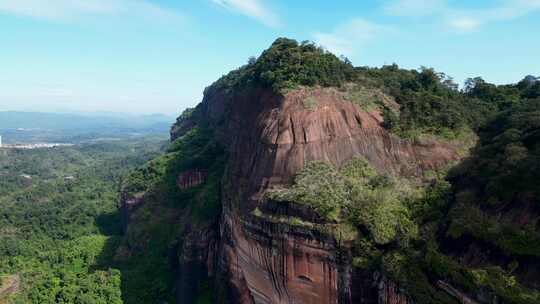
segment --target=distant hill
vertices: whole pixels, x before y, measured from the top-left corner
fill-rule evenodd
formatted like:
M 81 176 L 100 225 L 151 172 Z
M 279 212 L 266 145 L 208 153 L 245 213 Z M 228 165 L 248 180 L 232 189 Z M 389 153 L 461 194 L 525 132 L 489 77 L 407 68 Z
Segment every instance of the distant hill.
M 151 129 L 167 131 L 175 118 L 159 114 L 145 115 L 121 114 L 116 113 L 92 114 L 69 114 L 32 112 L 0 111 L 0 129 L 31 129 L 54 130 L 58 131 L 65 130 L 91 131 L 96 132 L 104 129 L 111 130 L 132 130 Z
M 0 111 L 0 133 L 5 144 L 50 142 L 61 143 L 80 143 L 98 140 L 126 138 L 136 136 L 160 136 L 167 137 L 171 126 L 175 119 L 162 114 L 138 115 L 119 113 L 54 113 L 32 112 Z

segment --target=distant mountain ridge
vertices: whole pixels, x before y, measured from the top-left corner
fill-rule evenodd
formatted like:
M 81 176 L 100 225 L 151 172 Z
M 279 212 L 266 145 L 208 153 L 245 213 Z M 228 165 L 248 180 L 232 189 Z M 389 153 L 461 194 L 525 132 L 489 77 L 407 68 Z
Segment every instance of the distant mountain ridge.
M 140 115 L 115 113 L 113 114 L 93 114 L 91 113 L 77 114 L 36 112 L 0 111 L 0 129 L 21 129 L 66 130 L 83 130 L 90 131 L 104 129 L 152 129 L 167 130 L 174 121 L 174 118 L 162 114 Z

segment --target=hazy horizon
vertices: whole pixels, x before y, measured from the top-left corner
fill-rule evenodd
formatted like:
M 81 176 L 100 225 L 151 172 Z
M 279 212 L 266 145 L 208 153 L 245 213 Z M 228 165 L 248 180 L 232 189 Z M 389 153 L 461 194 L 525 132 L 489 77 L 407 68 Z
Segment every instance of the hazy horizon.
M 152 116 L 159 116 L 169 118 L 176 118 L 182 111 L 175 113 L 161 113 L 157 112 L 153 113 L 140 113 L 132 112 L 124 111 L 126 112 L 118 111 L 102 111 L 98 110 L 94 111 L 85 111 L 81 110 L 65 111 L 46 110 L 42 111 L 36 110 L 16 110 L 6 109 L 0 108 L 0 113 L 12 112 L 21 113 L 28 113 L 51 114 L 68 115 L 81 116 L 106 117 L 110 116 L 114 117 L 128 115 L 137 117 Z
M 225 0 L 176 1 L 168 0 L 88 0 L 84 2 L 35 0 L 31 1 L 0 0 L 0 36 L 2 40 L 0 51 L 0 65 L 4 68 L 0 77 L 0 110 L 52 112 L 87 112 L 158 113 L 175 115 L 201 101 L 204 88 L 231 70 L 245 64 L 250 56 L 257 56 L 277 38 L 284 36 L 300 40 L 311 40 L 338 55 L 345 55 L 357 66 L 378 66 L 395 63 L 407 69 L 429 66 L 452 77 L 461 85 L 466 78 L 481 76 L 487 81 L 498 84 L 515 83 L 528 74 L 540 75 L 540 65 L 536 55 L 540 52 L 540 41 L 515 33 L 527 33 L 540 26 L 540 2 L 536 0 L 471 1 L 419 0 L 385 0 L 362 3 L 355 1 L 340 1 L 339 5 L 324 1 Z

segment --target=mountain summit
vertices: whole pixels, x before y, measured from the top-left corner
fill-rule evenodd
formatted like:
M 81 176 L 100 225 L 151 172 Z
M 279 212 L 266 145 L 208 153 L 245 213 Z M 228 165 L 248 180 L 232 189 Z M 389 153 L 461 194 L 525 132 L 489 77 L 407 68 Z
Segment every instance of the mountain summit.
M 493 166 L 476 159 L 485 153 L 487 159 L 500 152 L 486 150 L 495 141 L 494 149 L 502 149 L 521 160 L 528 159 L 528 168 L 519 167 L 530 175 L 536 164 L 538 124 L 532 113 L 538 109 L 538 102 L 527 99 L 517 85 L 509 89 L 494 87 L 498 94 L 513 94 L 527 106 L 516 106 L 515 113 L 497 114 L 506 104 L 476 97 L 475 86 L 467 93 L 458 91 L 451 79 L 431 69 L 403 70 L 396 65 L 379 68 L 357 68 L 310 43 L 280 38 L 258 58 L 223 77 L 205 90 L 203 101 L 180 116 L 171 130 L 171 145 L 167 153 L 132 173 L 122 184 L 121 206 L 125 240 L 119 256 L 140 256 L 155 263 L 147 272 L 164 279 L 169 291 L 159 296 L 182 303 L 415 303 L 494 303 L 500 299 L 505 303 L 536 303 L 539 273 L 526 268 L 538 265 L 536 250 L 525 250 L 513 243 L 524 228 L 534 240 L 538 235 L 537 222 L 535 187 L 514 189 L 514 196 L 499 196 L 496 205 L 477 203 L 491 191 L 496 191 L 480 172 L 492 172 Z M 493 239 L 481 220 L 491 221 L 507 206 L 506 218 L 514 232 L 504 235 L 510 243 Z M 503 204 L 519 193 L 529 198 L 527 225 L 521 227 L 512 216 L 521 208 Z M 519 130 L 506 135 L 517 143 L 500 142 L 500 130 L 485 127 L 505 118 L 509 128 Z M 460 190 L 477 184 L 480 189 L 472 201 Z M 140 291 L 140 303 L 155 300 L 155 294 Z M 512 117 L 529 117 L 529 128 L 515 122 Z M 449 167 L 461 162 L 448 182 L 444 178 Z M 505 289 L 499 288 L 509 280 L 514 282 Z M 501 254 L 491 254 L 495 248 L 503 248 Z M 467 222 L 466 215 L 479 217 Z

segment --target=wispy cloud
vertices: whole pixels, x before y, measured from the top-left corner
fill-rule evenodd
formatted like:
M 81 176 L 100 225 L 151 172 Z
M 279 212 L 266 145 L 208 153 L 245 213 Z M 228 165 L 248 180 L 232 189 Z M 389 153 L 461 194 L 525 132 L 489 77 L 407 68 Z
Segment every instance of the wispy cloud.
M 449 18 L 449 20 L 447 20 L 449 26 L 454 29 L 459 31 L 463 31 L 466 32 L 474 30 L 480 27 L 483 23 L 481 20 L 469 17 L 456 17 L 452 18 Z
M 392 0 L 385 5 L 383 9 L 389 15 L 405 17 L 432 17 L 442 21 L 448 28 L 462 32 L 467 32 L 475 30 L 489 23 L 513 20 L 540 10 L 540 0 L 505 0 L 494 5 L 483 9 L 464 9 L 457 7 L 451 6 L 448 0 Z
M 272 27 L 278 27 L 281 23 L 281 22 L 278 16 L 260 0 L 211 0 L 216 4 L 227 9 L 238 13 L 256 20 L 262 23 L 267 26 Z
M 143 18 L 153 18 L 157 20 L 170 20 L 182 18 L 181 13 L 170 11 L 150 2 L 143 0 L 0 0 L 0 13 L 4 13 L 27 17 L 50 20 L 61 21 L 73 20 L 81 17 L 90 16 L 101 16 L 105 15 L 112 16 L 122 15 Z
M 355 18 L 336 27 L 333 31 L 328 33 L 318 32 L 313 35 L 315 42 L 335 54 L 340 55 L 351 56 L 367 43 L 381 34 L 391 31 L 389 27 L 376 24 L 361 18 Z
M 447 6 L 446 0 L 396 0 L 386 3 L 383 8 L 386 13 L 390 15 L 399 16 L 415 17 L 432 15 L 445 9 Z

